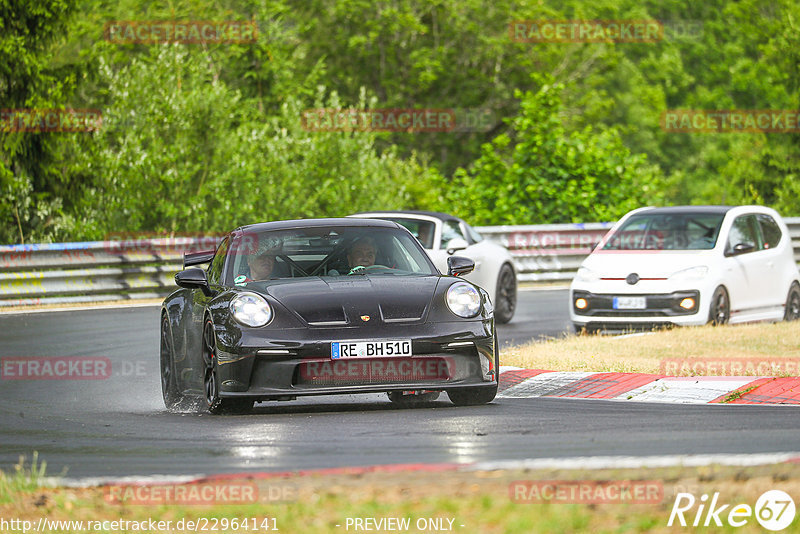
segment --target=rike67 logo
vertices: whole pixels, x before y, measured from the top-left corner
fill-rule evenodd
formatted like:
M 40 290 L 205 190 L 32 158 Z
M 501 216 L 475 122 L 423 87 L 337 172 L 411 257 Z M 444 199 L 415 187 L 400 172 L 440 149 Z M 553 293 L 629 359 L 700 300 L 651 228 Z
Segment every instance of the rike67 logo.
M 794 501 L 786 492 L 779 490 L 770 490 L 760 496 L 753 507 L 746 504 L 738 504 L 734 505 L 721 503 L 719 499 L 720 493 L 715 491 L 710 500 L 708 495 L 703 493 L 698 500 L 692 493 L 677 493 L 667 525 L 672 527 L 675 522 L 684 527 L 691 521 L 691 526 L 711 526 L 722 527 L 725 522 L 732 527 L 742 527 L 754 519 L 764 528 L 771 531 L 783 530 L 791 524 L 795 517 L 796 510 Z

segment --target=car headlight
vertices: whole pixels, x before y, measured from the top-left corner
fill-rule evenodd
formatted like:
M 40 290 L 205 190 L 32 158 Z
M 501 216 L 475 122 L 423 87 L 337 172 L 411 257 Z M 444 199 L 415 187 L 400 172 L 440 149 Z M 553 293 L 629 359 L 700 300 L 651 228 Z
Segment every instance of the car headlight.
M 698 266 L 682 270 L 673 274 L 668 278 L 672 281 L 695 281 L 703 279 L 708 275 L 709 269 L 707 266 Z
M 264 326 L 270 322 L 273 316 L 272 308 L 264 298 L 254 293 L 242 293 L 234 298 L 230 303 L 229 308 L 234 318 L 239 322 L 244 325 L 252 327 L 260 327 Z
M 580 267 L 577 272 L 575 279 L 576 281 L 587 282 L 595 282 L 600 280 L 600 276 L 595 272 L 585 267 Z
M 466 283 L 455 283 L 447 291 L 446 299 L 448 306 L 453 313 L 459 317 L 468 318 L 476 316 L 480 312 L 481 300 L 480 295 L 477 289 Z

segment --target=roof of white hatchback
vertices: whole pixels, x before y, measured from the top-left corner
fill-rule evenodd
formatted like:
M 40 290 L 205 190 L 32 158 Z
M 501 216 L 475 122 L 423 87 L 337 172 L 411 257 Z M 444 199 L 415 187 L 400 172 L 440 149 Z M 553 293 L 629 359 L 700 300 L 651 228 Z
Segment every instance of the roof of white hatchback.
M 717 206 L 685 206 L 663 207 L 655 207 L 642 210 L 639 213 L 645 212 L 650 213 L 656 212 L 660 214 L 689 214 L 702 213 L 707 214 L 711 213 L 716 214 L 724 214 L 738 206 Z

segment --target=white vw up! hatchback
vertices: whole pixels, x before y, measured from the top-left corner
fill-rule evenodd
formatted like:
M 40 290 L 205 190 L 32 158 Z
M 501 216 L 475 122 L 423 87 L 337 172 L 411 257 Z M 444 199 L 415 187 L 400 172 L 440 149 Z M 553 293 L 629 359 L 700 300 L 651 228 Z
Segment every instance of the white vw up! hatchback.
M 721 324 L 731 322 L 794 320 L 800 317 L 800 278 L 788 229 L 776 211 L 761 206 L 685 206 L 664 208 L 641 208 L 626 214 L 612 229 L 584 261 L 571 285 L 570 294 L 570 315 L 576 330 L 618 330 L 675 325 Z

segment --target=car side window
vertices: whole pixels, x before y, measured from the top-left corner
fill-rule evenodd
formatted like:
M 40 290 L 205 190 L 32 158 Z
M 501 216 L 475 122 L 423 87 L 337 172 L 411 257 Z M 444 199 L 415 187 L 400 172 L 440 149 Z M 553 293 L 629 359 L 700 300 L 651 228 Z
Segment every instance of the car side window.
M 464 237 L 457 221 L 448 220 L 443 223 L 442 228 L 442 235 L 440 244 L 440 248 L 445 249 L 449 241 L 457 238 L 464 239 Z
M 737 245 L 749 245 L 753 247 L 751 251 L 761 250 L 758 230 L 756 220 L 753 215 L 744 215 L 736 218 L 733 223 L 730 232 L 728 241 L 726 247 L 726 252 L 732 252 Z
M 228 238 L 226 237 L 220 244 L 210 265 L 207 274 L 208 280 L 210 285 L 220 285 L 228 247 Z
M 758 214 L 757 218 L 760 224 L 763 241 L 763 249 L 771 249 L 776 247 L 780 241 L 782 236 L 782 233 L 780 228 L 776 222 L 771 216 L 764 214 Z

